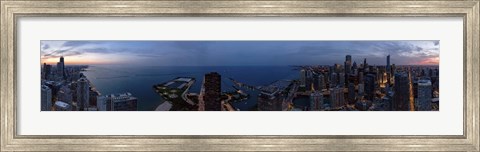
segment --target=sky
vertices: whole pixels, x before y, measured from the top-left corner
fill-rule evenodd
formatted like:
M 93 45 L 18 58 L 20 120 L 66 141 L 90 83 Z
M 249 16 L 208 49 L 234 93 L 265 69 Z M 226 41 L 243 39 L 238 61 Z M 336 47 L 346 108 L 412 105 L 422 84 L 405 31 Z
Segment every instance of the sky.
M 60 56 L 64 56 L 65 60 L 65 64 L 85 64 L 89 65 L 102 64 L 135 65 L 170 66 L 251 66 L 260 65 L 264 66 L 273 65 L 332 65 L 336 63 L 343 64 L 346 55 L 351 55 L 353 60 L 358 64 L 362 63 L 365 57 L 370 65 L 386 65 L 386 55 L 391 55 L 391 63 L 398 65 L 438 65 L 439 61 L 440 48 L 439 41 L 435 40 L 427 41 L 423 40 L 419 41 L 55 41 L 49 41 L 41 41 L 41 63 L 56 64 L 59 60 Z

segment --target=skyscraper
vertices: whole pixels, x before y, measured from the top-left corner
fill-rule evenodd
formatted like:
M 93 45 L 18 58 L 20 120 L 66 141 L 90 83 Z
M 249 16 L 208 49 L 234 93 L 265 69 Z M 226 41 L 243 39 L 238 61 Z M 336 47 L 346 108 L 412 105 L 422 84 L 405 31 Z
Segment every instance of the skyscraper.
M 333 108 L 338 108 L 344 105 L 345 104 L 344 93 L 343 91 L 344 89 L 340 87 L 334 87 L 336 88 L 331 88 L 330 90 L 331 106 Z
M 353 61 L 352 70 L 351 74 L 355 76 L 357 76 L 359 71 L 358 68 L 357 64 L 358 63 L 354 62 Z
M 310 94 L 310 111 L 315 111 L 324 109 L 323 108 L 323 94 L 321 92 L 317 91 L 316 91 Z
M 351 63 L 352 59 L 351 55 L 346 55 L 346 61 Z
M 42 85 L 41 88 L 41 110 L 44 111 L 50 111 L 52 106 L 52 91 L 48 86 L 44 85 Z
M 69 104 L 72 104 L 73 100 L 73 95 L 71 90 L 68 85 L 63 85 L 65 86 L 62 86 L 59 90 L 57 94 L 57 100 L 62 101 Z
M 387 58 L 386 63 L 387 61 L 386 67 L 387 71 L 390 71 L 390 55 L 387 55 Z
M 410 92 L 410 83 L 409 78 L 407 73 L 396 73 L 395 76 L 394 96 L 392 107 L 392 110 L 399 111 L 407 111 L 411 108 L 409 108 L 410 102 L 409 104 Z
M 221 77 L 218 73 L 214 72 L 213 72 L 206 74 L 204 77 L 204 83 L 203 85 L 205 93 L 203 97 L 203 99 L 205 103 L 205 111 L 220 111 L 221 109 L 221 103 L 220 99 L 221 93 Z
M 336 73 L 332 73 L 332 75 L 330 77 L 330 88 L 333 88 L 337 86 L 337 79 L 338 77 Z
M 395 64 L 392 64 L 391 66 L 391 70 L 390 74 L 391 72 L 390 81 L 390 85 L 393 85 L 395 80 L 394 81 L 394 76 L 396 71 L 396 67 Z
M 365 94 L 365 98 L 369 100 L 373 100 L 375 96 L 376 77 L 374 74 L 367 74 L 365 78 L 365 84 L 364 88 Z
M 77 110 L 83 110 L 89 107 L 89 83 L 88 81 L 84 76 L 77 81 Z
M 346 86 L 345 83 L 346 82 L 345 75 L 347 74 L 343 73 L 339 73 L 339 84 L 337 86 L 343 87 L 342 88 Z
M 387 80 L 387 84 L 389 84 L 390 86 L 391 82 L 391 75 L 392 77 L 391 73 L 392 75 L 391 71 L 390 60 L 390 55 L 388 55 L 387 58 L 386 72 Z
M 432 91 L 432 84 L 430 80 L 419 80 L 418 83 L 418 97 L 416 101 L 416 110 L 423 111 L 430 111 L 431 109 Z
M 364 88 L 365 88 L 363 83 L 359 83 L 361 84 L 358 84 L 358 96 L 360 97 L 364 96 Z
M 61 55 L 60 60 L 61 61 L 57 62 L 57 71 L 58 75 L 64 79 L 66 78 L 65 68 L 64 57 L 62 56 Z
M 50 78 L 51 70 L 51 65 L 49 65 L 45 63 L 44 64 L 43 69 L 42 73 L 43 71 L 43 79 L 48 80 Z
M 107 95 L 103 96 L 98 96 L 96 105 L 98 110 L 101 111 L 137 111 L 137 98 L 132 95 L 131 93 L 127 92 L 126 93 L 114 94 Z
M 364 82 L 364 73 L 363 72 L 359 72 L 358 77 L 358 84 L 363 84 Z
M 323 74 L 321 72 L 318 76 L 318 90 L 321 91 L 321 90 L 326 88 L 325 79 Z
M 369 72 L 368 63 L 367 64 L 367 60 L 365 57 L 363 65 L 364 72 Z
M 350 104 L 354 104 L 356 102 L 355 97 L 355 87 L 354 83 L 349 83 L 348 88 L 348 103 Z
M 343 77 L 345 81 L 340 85 L 347 86 L 349 82 L 348 83 L 348 78 L 352 72 L 351 73 L 352 67 L 352 59 L 351 55 L 346 55 L 345 66 L 345 70 L 344 75 Z
M 300 69 L 300 86 L 302 87 L 306 87 L 306 72 L 303 68 L 301 71 Z

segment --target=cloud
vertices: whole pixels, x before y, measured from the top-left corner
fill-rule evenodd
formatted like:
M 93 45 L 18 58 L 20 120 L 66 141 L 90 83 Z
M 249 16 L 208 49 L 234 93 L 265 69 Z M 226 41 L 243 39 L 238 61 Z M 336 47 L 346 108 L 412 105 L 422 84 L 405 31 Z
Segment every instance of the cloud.
M 63 56 L 65 57 L 70 56 L 74 56 L 81 55 L 87 53 L 112 53 L 113 50 L 109 49 L 101 45 L 105 42 L 101 41 L 67 41 L 62 44 L 56 48 L 52 48 L 48 43 L 49 42 L 57 42 L 55 41 L 42 41 L 42 48 L 41 52 L 42 58 L 42 59 L 57 58 Z M 48 53 L 45 49 L 43 49 L 44 48 L 49 48 L 49 49 Z
M 369 63 L 378 65 L 385 64 L 387 55 L 390 54 L 392 62 L 398 65 L 403 64 L 420 63 L 422 59 L 438 57 L 440 52 L 439 50 L 438 41 L 67 41 L 62 44 L 54 46 L 47 42 L 42 47 L 49 45 L 48 51 L 41 50 L 42 58 L 52 58 L 62 56 L 72 56 L 86 54 L 85 57 L 92 56 L 96 54 L 115 54 L 115 57 L 121 57 L 125 63 L 135 62 L 139 64 L 178 65 L 178 64 L 191 65 L 244 65 L 248 64 L 271 65 L 324 64 L 344 63 L 345 55 L 352 55 L 353 60 L 361 64 L 366 57 Z
M 103 41 L 65 41 L 67 42 L 63 43 L 62 47 L 78 47 L 84 45 L 88 45 L 101 43 Z
M 44 50 L 50 49 L 49 48 L 51 47 L 47 44 L 43 44 L 41 47 L 42 52 Z

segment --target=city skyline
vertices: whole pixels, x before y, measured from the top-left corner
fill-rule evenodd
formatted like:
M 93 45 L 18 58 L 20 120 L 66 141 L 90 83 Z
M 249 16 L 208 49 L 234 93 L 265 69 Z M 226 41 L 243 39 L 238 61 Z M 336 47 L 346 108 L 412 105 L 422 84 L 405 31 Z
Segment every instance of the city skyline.
M 60 43 L 55 47 L 43 42 L 42 59 L 58 61 L 51 63 L 44 60 L 41 73 L 42 111 L 197 111 L 439 111 L 439 41 L 301 41 L 144 41 L 64 41 Z M 137 59 L 139 56 L 156 61 Z M 337 49 L 348 46 L 356 49 Z M 112 48 L 123 49 L 123 51 L 112 51 Z M 368 48 L 378 51 L 363 52 Z M 113 47 L 99 49 L 100 45 Z M 139 52 L 133 50 L 144 50 Z
M 98 64 L 137 65 L 174 66 L 238 66 L 285 65 L 329 65 L 337 63 L 342 64 L 342 58 L 346 53 L 355 57 L 351 61 L 361 63 L 365 57 L 371 65 L 385 65 L 385 57 L 389 54 L 392 58 L 391 64 L 404 65 L 439 65 L 439 41 L 432 40 L 428 41 L 420 41 L 41 41 L 41 63 L 55 64 L 60 56 L 64 56 L 69 58 L 66 64 L 79 64 L 94 65 Z

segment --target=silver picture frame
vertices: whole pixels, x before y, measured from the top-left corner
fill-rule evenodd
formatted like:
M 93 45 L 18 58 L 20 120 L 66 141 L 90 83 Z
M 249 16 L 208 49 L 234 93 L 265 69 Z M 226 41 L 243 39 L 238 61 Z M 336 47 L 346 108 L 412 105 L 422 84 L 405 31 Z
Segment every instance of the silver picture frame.
M 172 1 L 168 0 L 150 1 L 122 0 L 118 1 L 72 0 L 29 1 L 19 0 L 1 0 L 1 9 L 0 72 L 0 105 L 1 151 L 480 151 L 480 110 L 479 101 L 480 93 L 479 65 L 480 58 L 479 19 L 480 9 L 479 0 L 445 0 L 431 1 L 427 0 L 413 1 L 366 0 L 344 1 L 309 1 L 305 0 L 297 1 L 249 1 L 243 0 L 221 1 L 188 0 L 182 1 Z M 20 17 L 125 17 L 183 17 L 212 16 L 235 17 L 281 17 L 285 16 L 294 17 L 424 17 L 462 17 L 464 26 L 463 41 L 463 74 L 464 78 L 463 85 L 463 120 L 464 131 L 463 135 L 442 136 L 382 135 L 370 135 L 364 136 L 354 135 L 268 136 L 258 136 L 254 135 L 242 136 L 198 136 L 194 135 L 176 136 L 125 136 L 87 135 L 75 136 L 41 135 L 17 135 L 17 52 L 17 23 Z

